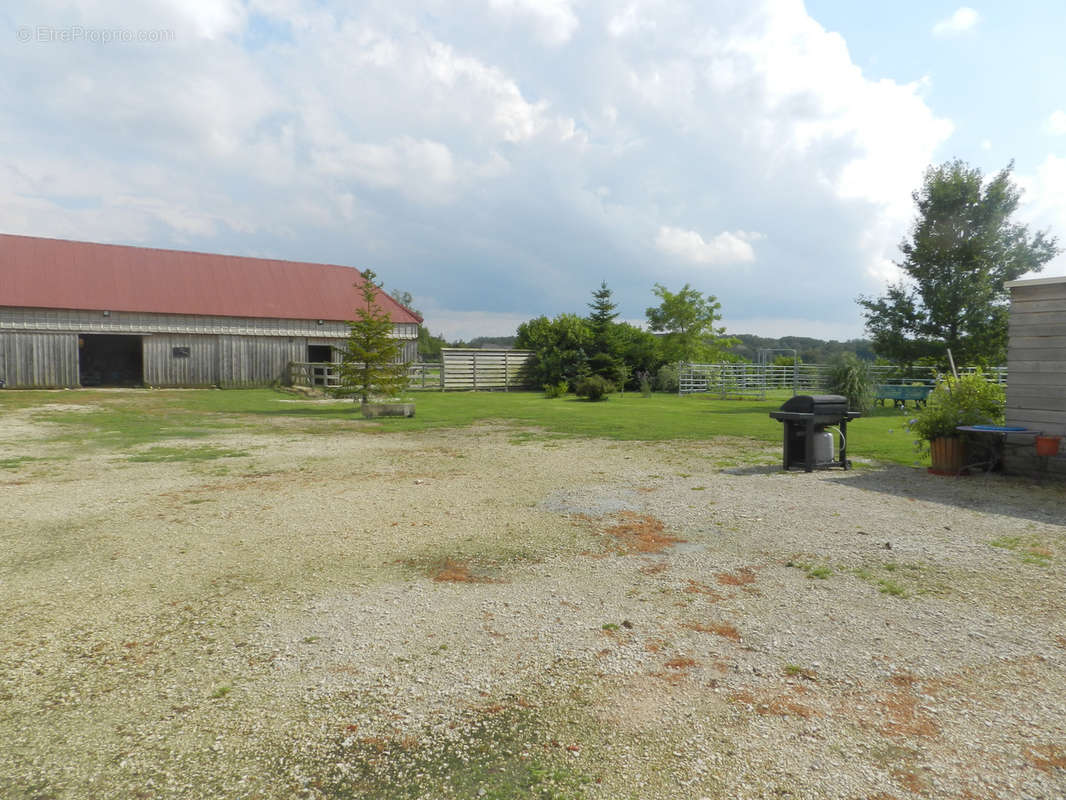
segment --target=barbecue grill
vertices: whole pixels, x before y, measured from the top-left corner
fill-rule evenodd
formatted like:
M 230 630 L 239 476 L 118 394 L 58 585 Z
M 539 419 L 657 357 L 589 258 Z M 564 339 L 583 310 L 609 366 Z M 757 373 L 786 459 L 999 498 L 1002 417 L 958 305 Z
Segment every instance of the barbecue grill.
M 849 412 L 847 398 L 837 395 L 796 395 L 784 403 L 778 411 L 770 412 L 770 417 L 783 423 L 783 469 L 803 467 L 805 471 L 835 467 L 850 468 L 851 464 L 847 459 L 847 422 L 860 416 L 859 412 Z M 833 459 L 832 436 L 826 429 L 832 427 L 839 428 L 840 442 L 838 458 Z

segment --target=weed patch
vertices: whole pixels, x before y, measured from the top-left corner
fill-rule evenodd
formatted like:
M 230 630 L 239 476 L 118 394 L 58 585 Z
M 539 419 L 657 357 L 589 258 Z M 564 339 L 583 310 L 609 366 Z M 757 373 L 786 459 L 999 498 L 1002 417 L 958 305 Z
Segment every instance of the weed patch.
M 825 580 L 833 575 L 833 569 L 827 565 L 815 564 L 790 560 L 786 564 L 787 567 L 795 568 L 804 572 L 809 579 Z
M 17 470 L 27 463 L 39 460 L 35 458 L 27 456 L 19 456 L 17 457 L 13 457 L 0 459 L 0 469 Z
M 720 585 L 733 586 L 744 586 L 755 582 L 756 578 L 755 572 L 750 568 L 745 567 L 734 573 L 719 573 L 715 576 L 717 581 Z
M 784 694 L 776 695 L 769 693 L 757 695 L 748 690 L 740 690 L 732 693 L 729 697 L 732 702 L 748 706 L 758 714 L 766 716 L 794 716 L 807 719 L 815 715 L 814 710 Z
M 498 583 L 502 581 L 488 576 L 473 574 L 468 564 L 451 559 L 445 559 L 442 563 L 432 568 L 429 574 L 433 581 L 438 582 L 463 583 Z
M 192 448 L 159 446 L 150 448 L 146 451 L 130 456 L 126 460 L 132 462 L 199 462 L 227 458 L 245 457 L 251 455 L 247 451 L 226 449 L 209 446 Z
M 612 549 L 620 555 L 661 553 L 673 545 L 686 540 L 666 533 L 664 523 L 654 517 L 633 512 L 621 512 L 618 516 L 618 523 L 607 528 L 604 532 L 614 540 Z
M 1026 747 L 1023 752 L 1026 761 L 1036 768 L 1050 775 L 1055 770 L 1066 770 L 1066 748 L 1051 744 Z
M 1024 563 L 1042 566 L 1047 566 L 1052 562 L 1053 552 L 1044 540 L 1036 536 L 1003 536 L 990 541 L 991 546 L 1012 551 Z
M 712 623 L 706 624 L 695 622 L 688 622 L 683 625 L 685 628 L 699 632 L 710 633 L 729 639 L 736 642 L 740 642 L 742 637 L 736 627 L 727 623 Z
M 704 596 L 711 602 L 717 602 L 725 598 L 724 596 L 710 587 L 693 579 L 689 579 L 686 586 L 683 591 L 689 594 L 699 594 Z
M 811 669 L 795 664 L 786 664 L 783 668 L 783 672 L 786 676 L 793 677 L 799 677 L 811 681 L 817 680 L 817 672 Z
M 321 765 L 320 785 L 326 796 L 338 798 L 374 798 L 404 800 L 427 797 L 488 799 L 533 798 L 581 800 L 595 779 L 574 760 L 586 745 L 575 730 L 553 728 L 550 733 L 536 711 L 508 702 L 469 712 L 444 735 L 427 733 L 422 736 L 356 736 L 349 734 L 338 738 L 330 761 Z

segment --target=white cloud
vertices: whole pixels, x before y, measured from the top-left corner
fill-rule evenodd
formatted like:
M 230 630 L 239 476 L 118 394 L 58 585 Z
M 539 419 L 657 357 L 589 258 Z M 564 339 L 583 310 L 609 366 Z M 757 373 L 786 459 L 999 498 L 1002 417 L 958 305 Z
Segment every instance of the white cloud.
M 1049 132 L 1055 135 L 1062 135 L 1066 134 L 1066 111 L 1061 110 L 1057 110 L 1051 113 L 1047 122 L 1047 128 Z
M 974 30 L 980 20 L 980 16 L 977 11 L 969 7 L 964 6 L 957 9 L 952 15 L 937 22 L 933 27 L 932 31 L 934 35 L 942 37 L 956 36 Z
M 764 238 L 762 234 L 739 231 L 734 232 L 724 231 L 707 241 L 696 231 L 666 226 L 661 226 L 655 240 L 656 246 L 662 251 L 670 254 L 690 263 L 713 265 L 752 262 L 756 257 L 751 242 Z
M 992 142 L 988 138 L 982 140 L 979 144 L 981 150 L 986 151 L 990 151 L 992 148 Z
M 1051 234 L 1059 239 L 1060 248 L 1066 246 L 1066 158 L 1049 155 L 1038 167 L 1034 175 L 1016 175 L 1017 183 L 1025 190 L 1018 216 L 1037 230 L 1049 229 Z M 1042 272 L 1028 277 L 1066 275 L 1066 252 L 1047 264 Z
M 569 0 L 489 0 L 489 4 L 493 11 L 505 17 L 531 23 L 538 39 L 550 46 L 556 46 L 567 43 L 579 26 L 579 20 L 573 9 Z
M 641 6 L 634 2 L 626 6 L 623 10 L 611 17 L 607 26 L 608 33 L 613 37 L 620 37 L 638 34 L 645 34 L 655 30 L 656 26 L 654 18 L 645 14 Z
M 373 265 L 389 282 L 414 292 L 436 328 L 428 309 L 491 309 L 456 311 L 448 335 L 506 333 L 532 315 L 584 310 L 581 293 L 607 279 L 627 316 L 641 315 L 654 282 L 702 282 L 736 318 L 841 315 L 857 294 L 876 292 L 913 213 L 909 196 L 951 129 L 926 103 L 928 82 L 871 81 L 852 60 L 845 41 L 808 16 L 801 0 L 711 4 L 691 0 L 465 1 L 490 15 L 447 16 L 445 0 L 400 0 L 343 6 L 317 0 L 227 0 L 220 4 L 149 0 L 135 9 L 117 0 L 92 0 L 92 14 L 114 25 L 176 28 L 175 42 L 151 47 L 0 47 L 0 71 L 21 77 L 0 87 L 0 222 L 11 231 Z M 804 298 L 814 269 L 821 278 L 817 311 Z M 29 0 L 11 18 L 35 19 Z
M 448 147 L 439 142 L 414 139 L 404 135 L 385 144 L 346 142 L 336 149 L 319 151 L 313 154 L 314 165 L 324 174 L 347 175 L 371 187 L 397 189 L 410 193 L 413 198 L 442 199 L 440 193 L 456 181 L 457 176 L 453 157 Z

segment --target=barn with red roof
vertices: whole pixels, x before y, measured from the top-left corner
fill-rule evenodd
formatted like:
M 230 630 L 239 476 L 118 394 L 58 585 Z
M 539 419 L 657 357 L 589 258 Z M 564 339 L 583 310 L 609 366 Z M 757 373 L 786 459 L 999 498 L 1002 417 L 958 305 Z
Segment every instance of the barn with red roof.
M 353 267 L 81 242 L 0 234 L 0 387 L 131 386 L 253 386 L 292 382 L 294 365 L 338 361 L 349 331 L 347 323 L 359 304 L 363 275 Z M 395 337 L 404 340 L 404 360 L 415 361 L 420 318 L 379 289 L 378 302 L 393 322 Z

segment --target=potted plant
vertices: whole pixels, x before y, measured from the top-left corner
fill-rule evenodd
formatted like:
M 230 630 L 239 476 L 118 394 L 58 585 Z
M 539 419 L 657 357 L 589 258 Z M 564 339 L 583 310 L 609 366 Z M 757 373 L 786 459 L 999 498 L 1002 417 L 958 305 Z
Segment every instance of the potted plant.
M 929 448 L 931 457 L 930 471 L 939 474 L 958 474 L 966 464 L 964 443 L 957 428 L 961 426 L 982 425 L 1002 425 L 1004 420 L 1005 396 L 1002 386 L 989 382 L 981 371 L 957 377 L 948 376 L 941 379 L 930 394 L 926 405 L 909 424 L 911 430 L 920 437 L 916 443 L 920 449 Z

